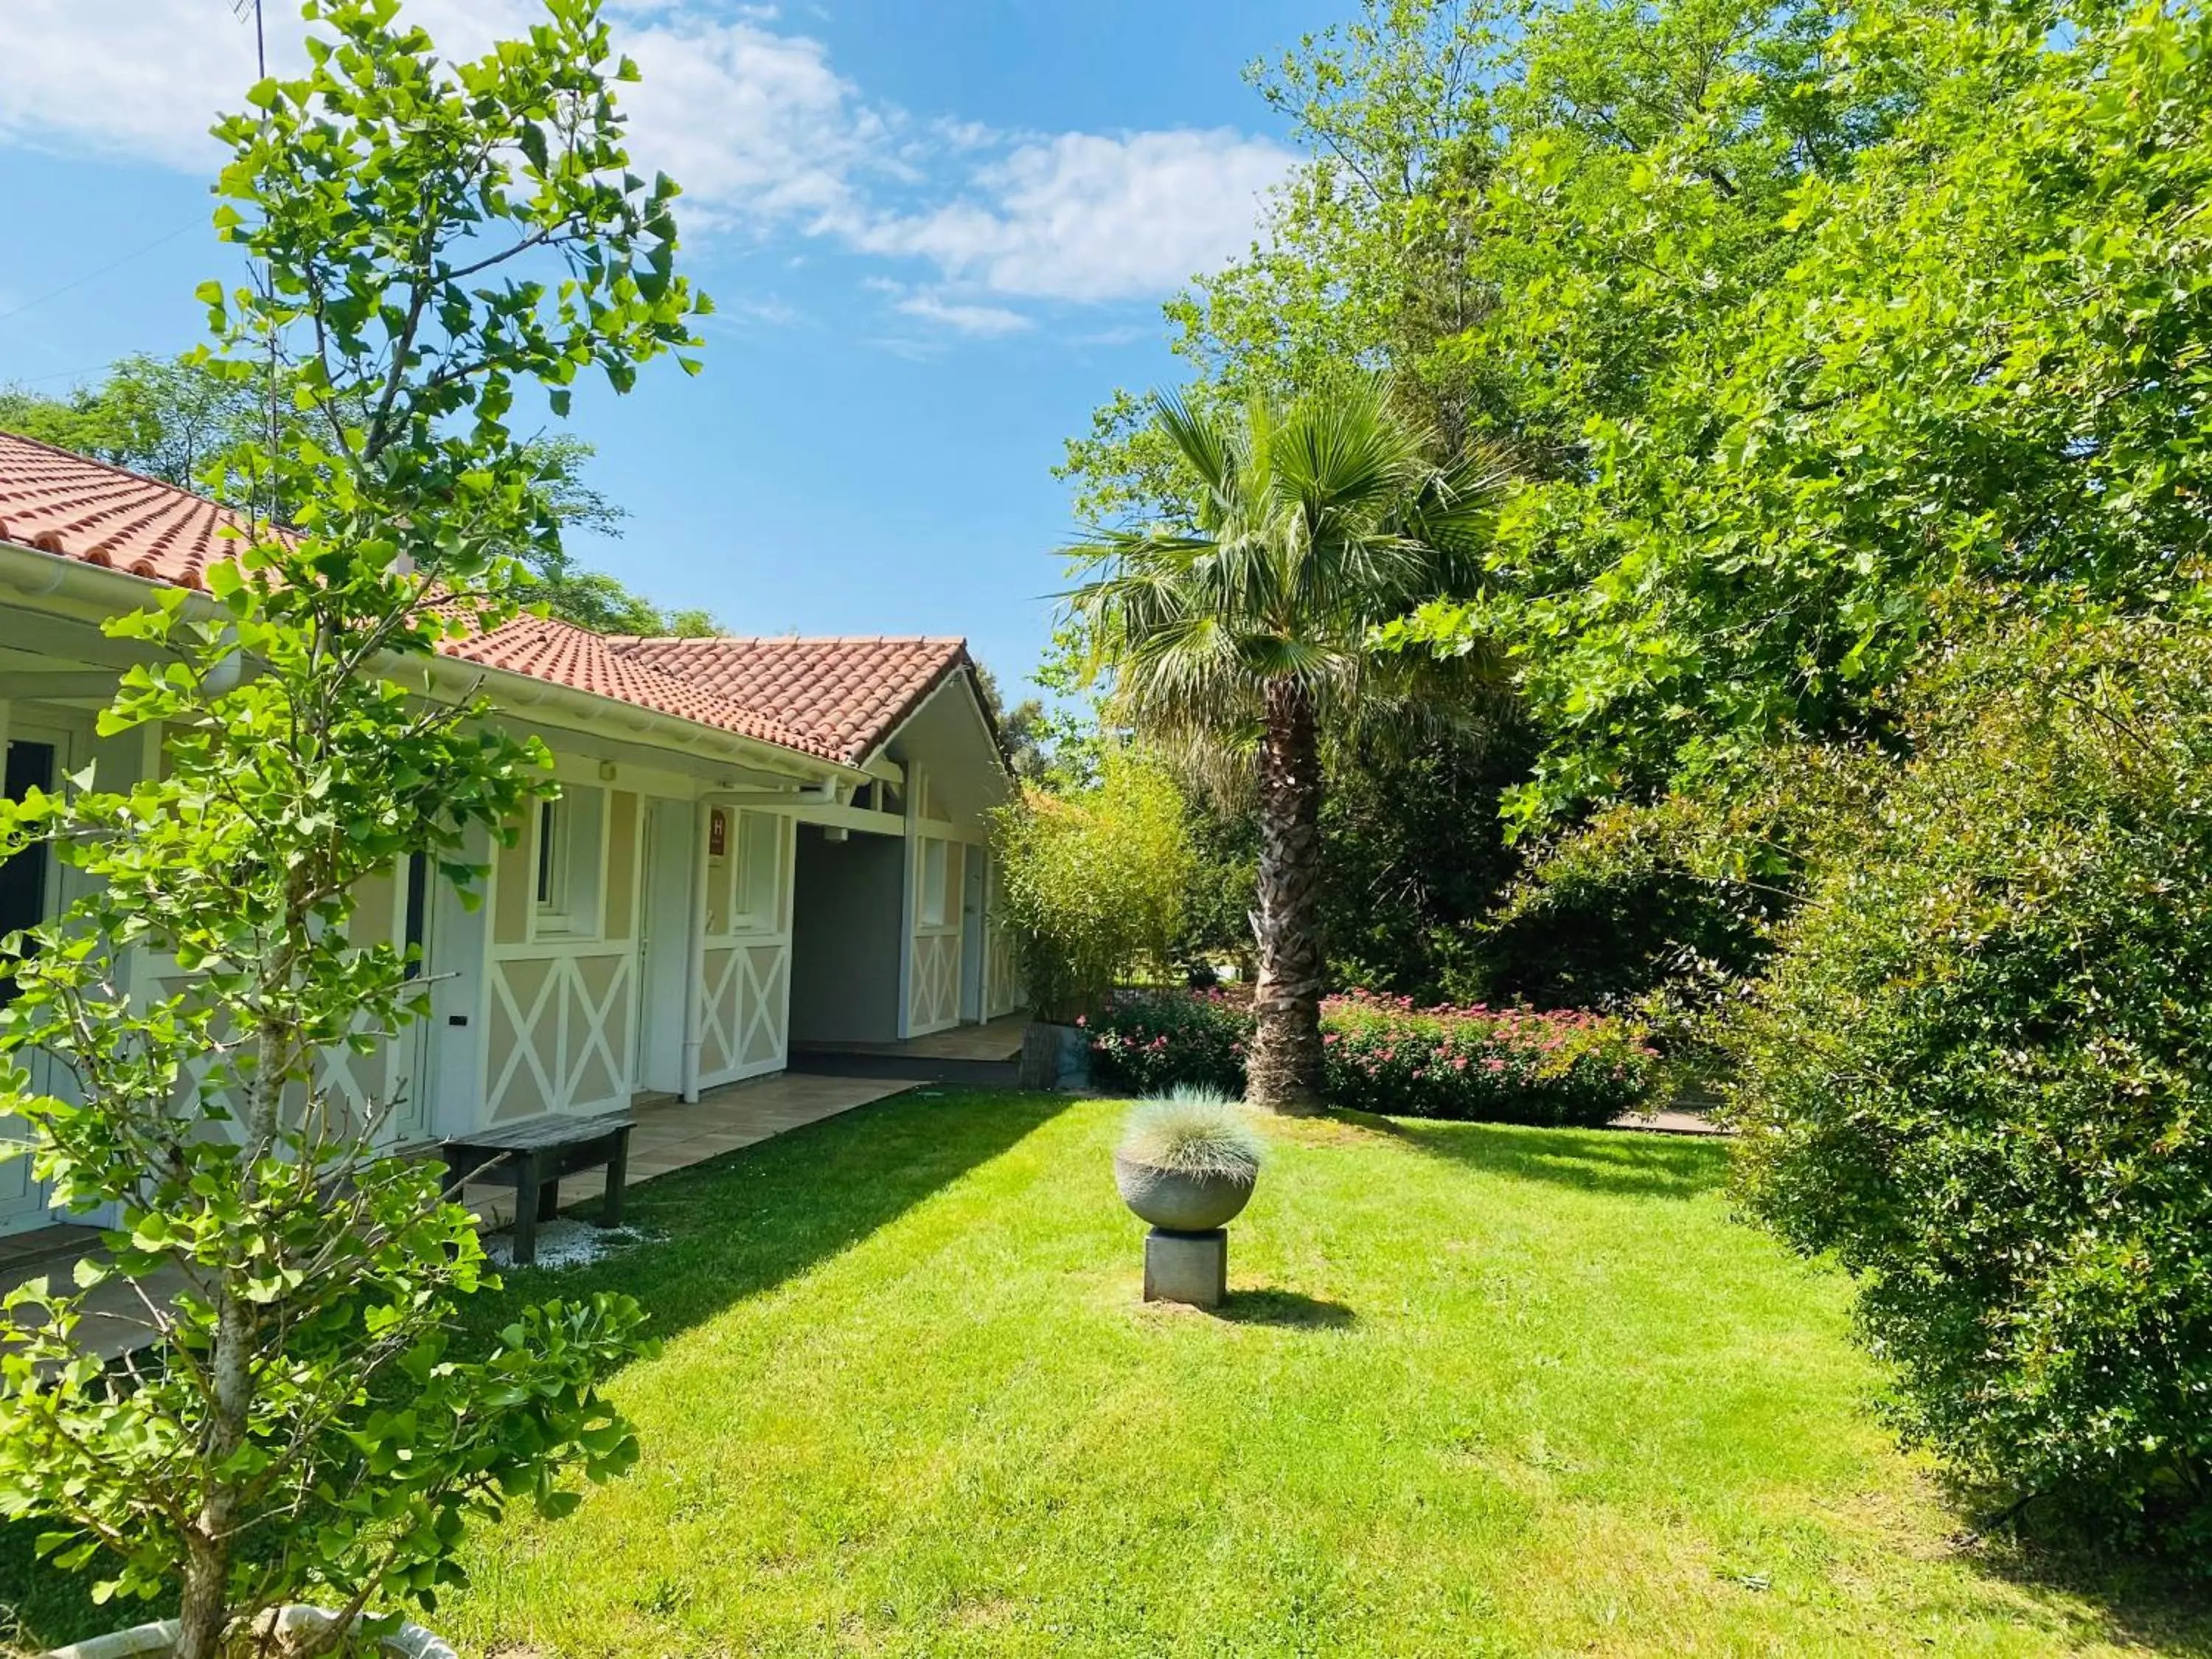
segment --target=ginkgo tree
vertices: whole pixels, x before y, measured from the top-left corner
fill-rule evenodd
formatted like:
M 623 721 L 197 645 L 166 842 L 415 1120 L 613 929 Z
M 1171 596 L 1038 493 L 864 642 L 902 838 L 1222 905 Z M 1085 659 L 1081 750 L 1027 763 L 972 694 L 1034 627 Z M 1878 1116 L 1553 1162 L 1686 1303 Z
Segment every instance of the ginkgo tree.
M 674 271 L 673 185 L 629 172 L 613 85 L 635 77 L 591 0 L 550 0 L 526 36 L 449 64 L 389 0 L 310 0 L 306 72 L 252 87 L 249 112 L 225 119 L 216 225 L 252 276 L 203 287 L 226 373 L 286 388 L 293 407 L 215 464 L 254 503 L 201 592 L 167 590 L 108 628 L 144 651 L 99 723 L 102 734 L 159 730 L 164 765 L 123 788 L 88 774 L 0 808 L 0 856 L 41 839 L 82 874 L 84 896 L 58 921 L 10 942 L 15 997 L 0 1021 L 0 1108 L 24 1124 L 20 1152 L 67 1210 L 108 1209 L 110 1259 L 11 1293 L 0 1328 L 0 1515 L 43 1522 L 42 1548 L 64 1567 L 99 1569 L 100 1595 L 179 1595 L 181 1659 L 210 1659 L 280 1604 L 312 1600 L 335 1614 L 295 1644 L 309 1652 L 344 1638 L 356 1619 L 434 1603 L 465 1522 L 523 1496 L 555 1512 L 576 1501 L 562 1475 L 611 1476 L 635 1457 L 635 1436 L 597 1388 L 641 1342 L 640 1310 L 620 1297 L 532 1308 L 478 1356 L 448 1348 L 456 1301 L 489 1282 L 472 1221 L 441 1195 L 442 1169 L 385 1152 L 392 1095 L 360 1103 L 328 1085 L 333 1054 L 384 1045 L 428 1006 L 411 952 L 353 925 L 362 884 L 416 854 L 467 896 L 471 847 L 549 788 L 543 750 L 485 721 L 481 700 L 431 701 L 424 666 L 447 641 L 514 613 L 521 550 L 556 546 L 560 525 L 541 453 L 510 428 L 520 392 L 536 386 L 560 413 L 576 376 L 596 370 L 623 392 L 646 361 L 690 347 L 702 301 Z M 159 1346 L 118 1368 L 105 1363 L 84 1320 L 84 1296 L 104 1279 L 137 1287 Z M 24 1060 L 48 1054 L 67 1085 L 40 1093 Z

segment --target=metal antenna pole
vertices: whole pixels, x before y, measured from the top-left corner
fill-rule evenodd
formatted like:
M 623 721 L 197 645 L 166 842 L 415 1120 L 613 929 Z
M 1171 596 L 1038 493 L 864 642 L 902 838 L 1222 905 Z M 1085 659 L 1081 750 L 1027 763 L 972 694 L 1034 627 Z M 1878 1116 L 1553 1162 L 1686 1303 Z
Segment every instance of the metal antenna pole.
M 275 480 L 275 459 L 280 438 L 280 413 L 278 403 L 278 342 L 273 320 L 267 325 L 268 363 L 264 401 L 269 479 L 269 523 L 273 526 L 277 518 L 279 507 Z M 234 15 L 242 21 L 250 9 L 254 32 L 258 80 L 266 80 L 268 74 L 263 0 L 233 0 Z M 265 111 L 262 118 L 264 128 L 268 118 Z M 269 289 L 273 297 L 273 280 Z

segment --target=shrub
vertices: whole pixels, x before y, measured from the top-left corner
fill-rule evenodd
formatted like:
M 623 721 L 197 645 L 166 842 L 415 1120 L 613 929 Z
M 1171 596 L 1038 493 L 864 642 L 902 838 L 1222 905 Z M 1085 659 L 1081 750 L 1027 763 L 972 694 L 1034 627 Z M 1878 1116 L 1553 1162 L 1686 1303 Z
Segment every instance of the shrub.
M 1019 939 L 1024 981 L 1032 1007 L 1042 1019 L 1075 1020 L 1101 1008 L 1117 981 L 1141 966 L 1164 971 L 1178 931 L 1194 864 L 1182 796 L 1163 768 L 1133 754 L 1109 756 L 1094 785 L 1065 794 L 1025 787 L 1019 799 L 994 814 L 993 853 L 1004 882 L 1007 913 Z
M 1166 1097 L 1142 1102 L 1131 1115 L 1118 1155 L 1150 1169 L 1204 1178 L 1225 1178 L 1249 1186 L 1255 1181 L 1264 1158 L 1264 1146 L 1236 1101 L 1219 1091 L 1186 1085 L 1177 1087 Z
M 1408 999 L 1386 1000 L 1356 994 L 1327 1000 L 1322 1015 L 1326 1093 L 1333 1105 L 1410 1116 L 1553 1125 L 1599 1125 L 1642 1104 L 1651 1087 L 1656 1057 L 1627 1021 L 1583 1012 L 1535 1012 L 1522 1009 L 1418 1008 Z M 1094 1074 L 1103 1085 L 1141 1093 L 1161 1093 L 1179 1084 L 1237 1091 L 1253 1024 L 1249 1012 L 1219 993 L 1124 994 L 1103 1013 L 1091 1030 Z
M 1617 1018 L 1578 1012 L 1536 1012 L 1523 1009 L 1415 1009 L 1408 1000 L 1387 1001 L 1356 995 L 1329 1000 L 1323 1017 L 1328 1094 L 1333 1103 L 1382 1113 L 1443 1119 L 1597 1127 L 1642 1103 L 1649 1090 L 1654 1056 L 1629 1024 Z
M 1254 1022 L 1249 1008 L 1217 992 L 1123 994 L 1088 1020 L 1094 1079 L 1103 1086 L 1138 1096 L 1164 1094 L 1180 1085 L 1211 1088 L 1235 1097 L 1243 1095 L 1244 1055 L 1253 1034 Z
M 1749 1206 L 1800 1250 L 1832 1255 L 1857 1279 L 1859 1318 L 1869 1343 L 1896 1368 L 1893 1410 L 1903 1430 L 2014 1499 L 2212 1560 L 2212 632 L 2199 624 L 2085 625 L 2058 639 L 2020 633 L 1957 663 L 1906 709 L 1916 757 L 1861 815 L 1839 817 L 1816 852 L 1808 903 L 1785 928 L 1770 975 L 1714 1033 L 1736 1066 L 1730 1102 L 1744 1129 Z

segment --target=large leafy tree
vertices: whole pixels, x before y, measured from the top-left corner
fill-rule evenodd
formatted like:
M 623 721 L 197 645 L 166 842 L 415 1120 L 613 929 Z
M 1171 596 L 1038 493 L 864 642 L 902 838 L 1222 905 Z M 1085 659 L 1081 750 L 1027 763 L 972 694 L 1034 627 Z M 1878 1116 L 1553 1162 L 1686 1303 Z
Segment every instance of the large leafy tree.
M 1815 3 L 1752 4 L 1741 0 L 1369 0 L 1352 20 L 1251 72 L 1261 95 L 1291 118 L 1311 155 L 1273 199 L 1265 242 L 1170 303 L 1196 404 L 1230 404 L 1349 359 L 1389 370 L 1411 407 L 1442 431 L 1506 445 L 1530 486 L 1504 520 L 1483 587 L 1489 605 L 1444 608 L 1414 632 L 1449 649 L 1481 639 L 1516 655 L 1541 739 L 1534 787 L 1514 797 L 1521 818 L 1570 811 L 1667 772 L 1674 750 L 1700 736 L 1696 699 L 1658 694 L 1632 711 L 1599 675 L 1634 676 L 1649 637 L 1629 639 L 1646 610 L 1637 574 L 1608 570 L 1619 521 L 1585 493 L 1613 484 L 1615 434 L 1636 434 L 1678 383 L 1725 374 L 1741 355 L 1746 314 L 1788 283 L 1804 245 L 1796 217 L 1806 193 L 1843 183 L 1928 99 L 1928 70 L 1875 21 Z M 1108 506 L 1171 500 L 1177 471 L 1128 398 L 1117 397 L 1069 451 L 1068 468 L 1086 499 Z M 1774 673 L 1738 690 L 1729 717 L 1773 720 L 1822 703 L 1826 683 L 1792 684 L 1778 652 Z M 1593 615 L 1622 634 L 1607 664 L 1564 661 Z M 1678 406 L 1686 435 L 1706 408 L 1686 394 Z M 1811 611 L 1763 598 L 1795 621 Z M 1565 621 L 1541 605 L 1583 608 Z
M 475 846 L 549 788 L 542 748 L 505 733 L 474 699 L 425 696 L 442 641 L 510 615 L 531 592 L 515 552 L 559 548 L 557 474 L 507 423 L 520 388 L 543 386 L 558 413 L 577 374 L 595 368 L 627 391 L 641 363 L 690 345 L 700 301 L 674 271 L 673 184 L 629 173 L 612 85 L 635 72 L 615 56 L 594 0 L 550 0 L 528 37 L 452 64 L 386 0 L 308 0 L 309 66 L 298 78 L 264 80 L 216 133 L 230 148 L 215 222 L 253 272 L 246 286 L 204 285 L 227 374 L 289 392 L 290 417 L 259 424 L 201 475 L 246 506 L 233 559 L 109 629 L 147 649 L 100 723 L 105 735 L 161 731 L 164 766 L 125 790 L 85 777 L 0 806 L 0 854 L 42 837 L 87 878 L 88 894 L 61 922 L 10 943 L 17 996 L 0 1020 L 0 1099 L 24 1124 L 35 1174 L 72 1210 L 112 1206 L 112 1255 L 68 1292 L 40 1282 L 10 1292 L 0 1341 L 0 1515 L 46 1520 L 42 1547 L 67 1567 L 100 1565 L 105 1594 L 180 1593 L 180 1659 L 214 1659 L 245 1619 L 312 1595 L 338 1616 L 297 1645 L 308 1654 L 350 1639 L 355 1613 L 435 1601 L 465 1524 L 520 1496 L 560 1513 L 564 1469 L 606 1477 L 635 1457 L 635 1439 L 597 1383 L 637 1346 L 638 1310 L 620 1297 L 532 1310 L 475 1360 L 447 1352 L 457 1300 L 483 1283 L 483 1256 L 468 1214 L 441 1197 L 442 1170 L 389 1154 L 390 1088 L 357 1100 L 334 1085 L 337 1057 L 377 1049 L 428 1009 L 418 963 L 356 913 L 366 888 L 416 854 L 467 892 Z M 86 1283 L 108 1274 L 136 1285 L 161 1342 L 160 1363 L 112 1371 L 82 1324 Z M 74 1086 L 40 1093 L 18 1057 L 38 1048 L 62 1066 Z
M 266 428 L 269 402 L 262 385 L 190 355 L 173 359 L 138 354 L 115 362 L 98 386 L 80 386 L 62 397 L 47 397 L 19 386 L 0 387 L 0 429 L 18 433 L 188 489 L 200 484 L 210 464 Z
M 1527 810 L 1668 790 L 1727 791 L 1747 758 L 1772 742 L 1890 736 L 1882 698 L 1944 629 L 1943 594 L 2005 586 L 2063 609 L 2089 597 L 2157 605 L 2212 547 L 2205 505 L 2212 465 L 2202 413 L 2212 370 L 2212 20 L 2196 6 L 2124 11 L 2084 6 L 1956 12 L 1881 6 L 1856 14 L 1832 41 L 1840 96 L 1896 112 L 1884 136 L 1857 149 L 1849 169 L 1806 175 L 1789 190 L 1774 238 L 1787 263 L 1693 325 L 1626 408 L 1592 413 L 1587 465 L 1528 497 L 1508 535 L 1493 606 L 1432 630 L 1448 640 L 1470 628 L 1513 638 L 1552 744 Z M 1698 263 L 1670 254 L 1664 265 L 1686 286 Z
M 1155 398 L 1156 427 L 1184 471 L 1189 508 L 1178 523 L 1101 532 L 1070 550 L 1090 573 L 1071 598 L 1097 663 L 1111 671 L 1117 711 L 1140 732 L 1175 749 L 1255 765 L 1261 840 L 1258 867 L 1256 1034 L 1249 1075 L 1253 1099 L 1277 1109 L 1308 1109 L 1318 1102 L 1321 1057 L 1318 1012 L 1324 977 L 1318 898 L 1322 742 L 1367 717 L 1419 714 L 1404 685 L 1368 649 L 1374 628 L 1427 601 L 1466 592 L 1477 577 L 1504 476 L 1492 456 L 1470 453 L 1438 465 L 1433 434 L 1395 414 L 1387 383 L 1354 376 L 1282 405 L 1256 399 L 1234 419 L 1204 412 L 1173 395 Z M 1458 665 L 1475 672 L 1480 659 L 1467 655 Z

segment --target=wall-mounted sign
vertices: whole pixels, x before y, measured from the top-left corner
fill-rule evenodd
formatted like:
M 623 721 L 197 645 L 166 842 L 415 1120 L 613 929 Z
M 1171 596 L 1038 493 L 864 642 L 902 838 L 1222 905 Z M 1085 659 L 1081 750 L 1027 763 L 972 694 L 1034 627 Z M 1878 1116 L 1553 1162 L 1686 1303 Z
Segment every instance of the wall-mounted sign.
M 710 810 L 708 836 L 710 857 L 717 860 L 726 858 L 728 851 L 728 815 L 721 809 Z

